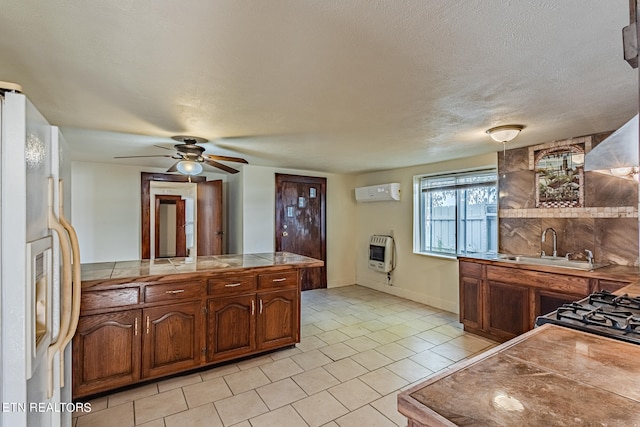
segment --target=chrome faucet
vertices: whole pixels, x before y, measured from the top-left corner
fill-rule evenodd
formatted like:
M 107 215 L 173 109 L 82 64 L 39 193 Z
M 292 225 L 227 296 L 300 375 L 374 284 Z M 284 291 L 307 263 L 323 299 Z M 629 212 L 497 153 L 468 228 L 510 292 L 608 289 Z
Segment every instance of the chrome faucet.
M 585 249 L 584 252 L 585 252 L 587 256 L 587 260 L 589 264 L 593 264 L 594 262 L 594 257 L 592 251 Z
M 541 242 L 544 243 L 546 239 L 546 234 L 547 230 L 552 232 L 553 242 L 553 257 L 557 257 L 557 234 L 555 230 L 551 227 L 549 227 L 542 232 L 541 238 Z M 545 252 L 541 250 L 541 255 L 545 257 Z

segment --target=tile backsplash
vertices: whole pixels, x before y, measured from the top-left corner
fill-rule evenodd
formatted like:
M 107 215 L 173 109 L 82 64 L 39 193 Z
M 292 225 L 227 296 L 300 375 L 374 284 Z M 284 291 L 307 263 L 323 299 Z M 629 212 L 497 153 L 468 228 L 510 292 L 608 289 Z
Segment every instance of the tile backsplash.
M 597 262 L 609 262 L 622 265 L 638 265 L 639 246 L 638 225 L 638 182 L 595 172 L 584 172 L 584 207 L 560 208 L 536 208 L 536 173 L 531 168 L 531 147 L 524 147 L 505 151 L 498 156 L 499 188 L 499 252 L 523 255 L 538 255 L 543 251 L 548 255 L 552 255 L 552 238 L 549 232 L 545 243 L 541 242 L 542 231 L 550 227 L 557 231 L 557 256 L 565 256 L 568 252 L 572 258 L 584 258 L 585 249 L 591 250 Z M 594 147 L 611 133 L 609 132 L 556 142 L 562 144 L 587 141 Z

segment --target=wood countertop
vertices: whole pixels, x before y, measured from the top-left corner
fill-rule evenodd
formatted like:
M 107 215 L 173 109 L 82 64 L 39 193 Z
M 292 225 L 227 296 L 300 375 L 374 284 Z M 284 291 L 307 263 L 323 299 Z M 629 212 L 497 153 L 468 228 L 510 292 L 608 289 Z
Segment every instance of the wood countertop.
M 208 256 L 202 256 L 190 261 L 185 258 L 162 258 L 150 260 L 119 261 L 82 264 L 82 288 L 93 287 L 99 285 L 114 285 L 134 282 L 185 279 L 215 273 L 220 274 L 239 272 L 249 272 L 255 270 L 278 270 L 300 268 L 322 267 L 325 263 L 321 260 L 286 252 L 278 252 L 274 253 L 239 254 Z
M 549 324 L 530 331 L 467 361 L 463 361 L 420 384 L 398 395 L 398 410 L 410 419 L 409 427 L 433 426 L 502 425 L 506 426 L 595 425 L 640 426 L 640 346 L 571 329 Z

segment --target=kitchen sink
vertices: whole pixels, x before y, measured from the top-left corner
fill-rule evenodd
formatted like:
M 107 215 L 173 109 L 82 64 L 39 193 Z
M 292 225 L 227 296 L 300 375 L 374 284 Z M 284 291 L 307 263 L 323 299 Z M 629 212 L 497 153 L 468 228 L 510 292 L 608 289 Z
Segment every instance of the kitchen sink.
M 544 265 L 583 270 L 592 270 L 610 265 L 606 263 L 590 263 L 586 261 L 570 260 L 563 257 L 543 256 L 538 257 L 532 256 L 515 255 L 505 254 L 499 254 L 497 258 L 501 261 L 511 262 L 525 264 Z

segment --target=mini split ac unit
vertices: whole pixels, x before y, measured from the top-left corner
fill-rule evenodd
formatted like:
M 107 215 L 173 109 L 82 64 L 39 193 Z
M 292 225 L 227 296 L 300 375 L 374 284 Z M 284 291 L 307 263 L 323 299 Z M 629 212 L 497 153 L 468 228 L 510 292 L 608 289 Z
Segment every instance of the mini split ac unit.
M 400 201 L 400 183 L 389 183 L 387 184 L 383 184 L 372 186 L 356 188 L 355 191 L 356 201 L 361 202 L 393 201 Z

